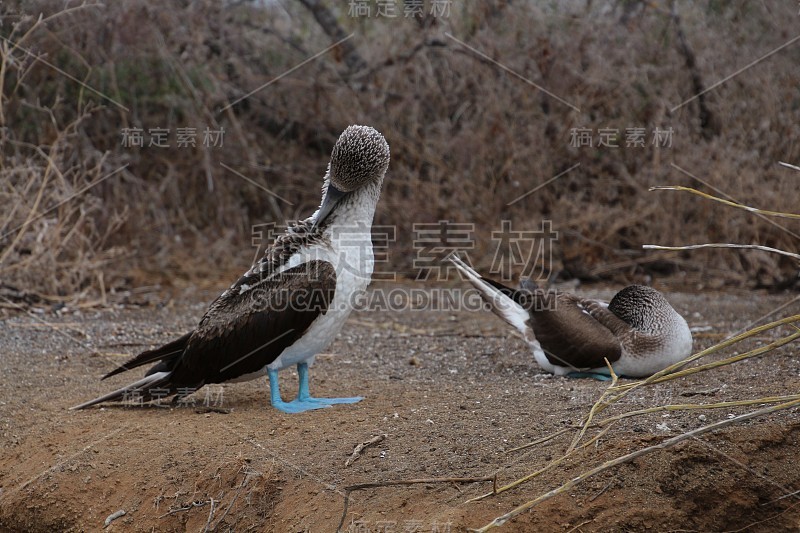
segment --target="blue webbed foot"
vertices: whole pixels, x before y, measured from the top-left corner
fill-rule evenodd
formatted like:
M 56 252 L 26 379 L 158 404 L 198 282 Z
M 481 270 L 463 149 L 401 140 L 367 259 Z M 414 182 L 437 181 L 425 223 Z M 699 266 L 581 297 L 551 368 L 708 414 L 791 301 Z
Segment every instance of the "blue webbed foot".
M 329 405 L 312 402 L 301 401 L 296 399 L 289 402 L 285 402 L 281 400 L 276 401 L 272 399 L 271 405 L 275 408 L 285 413 L 291 414 L 329 407 Z
M 597 373 L 593 372 L 571 372 L 567 374 L 566 373 L 566 377 L 573 378 L 592 378 L 601 381 L 607 381 L 612 380 L 610 376 L 606 374 Z
M 305 362 L 297 365 L 299 377 L 299 386 L 298 395 L 296 399 L 289 402 L 285 402 L 281 399 L 278 381 L 278 370 L 268 370 L 270 388 L 270 401 L 272 406 L 281 411 L 287 413 L 298 413 L 310 410 L 326 408 L 336 404 L 340 404 L 355 403 L 361 401 L 363 397 L 327 398 L 317 398 L 310 395 L 308 384 L 308 366 Z
M 361 397 L 353 397 L 331 398 L 320 398 L 308 396 L 307 397 L 299 398 L 297 399 L 307 403 L 325 406 L 329 406 L 337 404 L 343 404 L 356 403 L 364 399 Z
M 308 363 L 299 363 L 297 367 L 299 379 L 299 387 L 297 400 L 306 403 L 328 406 L 339 404 L 355 403 L 361 401 L 362 397 L 325 398 L 317 398 L 310 395 L 308 380 Z
M 277 370 L 268 370 L 269 381 L 270 385 L 270 402 L 273 407 L 285 413 L 293 414 L 307 411 L 317 409 L 328 407 L 329 405 L 305 401 L 300 398 L 287 402 L 283 401 L 280 395 Z

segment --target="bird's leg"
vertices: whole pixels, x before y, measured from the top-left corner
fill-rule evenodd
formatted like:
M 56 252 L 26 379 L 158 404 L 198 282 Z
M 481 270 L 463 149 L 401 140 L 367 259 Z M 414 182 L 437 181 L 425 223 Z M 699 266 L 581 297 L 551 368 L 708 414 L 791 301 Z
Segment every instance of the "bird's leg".
M 362 397 L 328 398 L 315 398 L 310 395 L 308 378 L 308 363 L 302 362 L 297 364 L 297 369 L 299 377 L 299 387 L 297 401 L 314 404 L 322 406 L 329 406 L 334 404 L 351 403 L 355 403 L 363 399 Z
M 305 401 L 311 399 L 309 384 L 308 367 L 307 363 L 298 363 L 297 368 L 299 380 L 299 386 L 297 399 Z
M 322 408 L 328 405 L 299 401 L 299 398 L 290 402 L 284 402 L 281 397 L 280 392 L 278 378 L 278 370 L 268 369 L 269 382 L 270 386 L 270 402 L 273 407 L 285 413 L 297 413 L 309 410 Z

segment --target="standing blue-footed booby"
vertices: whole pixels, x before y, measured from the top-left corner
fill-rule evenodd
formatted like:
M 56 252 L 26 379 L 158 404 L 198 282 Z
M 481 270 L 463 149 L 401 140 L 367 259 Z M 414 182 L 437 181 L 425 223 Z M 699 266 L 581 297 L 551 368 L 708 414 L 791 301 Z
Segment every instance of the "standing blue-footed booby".
M 685 319 L 673 309 L 660 292 L 649 287 L 633 284 L 619 291 L 608 304 L 597 300 L 585 299 L 567 293 L 541 290 L 528 280 L 522 281 L 520 289 L 513 289 L 483 277 L 456 256 L 451 254 L 450 260 L 475 288 L 494 313 L 519 331 L 530 347 L 538 364 L 545 370 L 554 374 L 575 377 L 587 376 L 608 379 L 607 359 L 617 375 L 631 377 L 648 376 L 688 357 L 692 348 L 692 336 Z
M 290 226 L 265 252 L 263 257 L 234 284 L 213 302 L 193 331 L 157 349 L 144 352 L 106 375 L 103 379 L 142 365 L 157 362 L 143 378 L 121 389 L 72 408 L 79 409 L 106 401 L 122 399 L 133 393 L 145 401 L 176 394 L 180 397 L 207 384 L 254 379 L 265 374 L 269 376 L 271 405 L 282 411 L 292 413 L 358 401 L 363 398 L 315 398 L 309 394 L 308 369 L 315 356 L 332 342 L 352 310 L 354 294 L 364 290 L 370 282 L 374 264 L 371 235 L 371 225 L 390 157 L 389 147 L 383 136 L 370 126 L 350 126 L 341 135 L 334 146 L 323 186 L 323 197 L 320 207 L 311 217 Z M 278 383 L 278 371 L 296 364 L 299 376 L 299 391 L 296 399 L 285 403 L 281 398 Z

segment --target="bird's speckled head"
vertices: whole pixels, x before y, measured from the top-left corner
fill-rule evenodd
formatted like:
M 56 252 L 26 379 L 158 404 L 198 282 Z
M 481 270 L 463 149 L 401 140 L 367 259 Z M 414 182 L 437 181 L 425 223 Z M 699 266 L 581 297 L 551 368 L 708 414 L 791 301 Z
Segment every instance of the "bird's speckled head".
M 356 125 L 351 125 L 341 134 L 334 147 L 332 152 L 329 170 L 330 183 L 337 189 L 345 193 L 354 191 L 367 184 L 380 180 L 384 176 L 389 164 L 390 156 L 389 146 L 382 134 L 372 127 Z
M 641 330 L 655 330 L 669 322 L 675 311 L 660 292 L 650 287 L 639 285 L 631 285 L 618 292 L 610 302 L 608 309 L 620 318 L 634 327 Z

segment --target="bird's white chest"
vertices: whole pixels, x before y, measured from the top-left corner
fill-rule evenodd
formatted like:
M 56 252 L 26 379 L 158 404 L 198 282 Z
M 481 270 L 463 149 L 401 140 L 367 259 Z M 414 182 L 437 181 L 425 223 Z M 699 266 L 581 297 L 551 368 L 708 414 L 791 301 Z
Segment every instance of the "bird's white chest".
M 279 357 L 267 367 L 271 369 L 279 370 L 304 361 L 312 363 L 315 355 L 329 346 L 341 329 L 359 298 L 370 282 L 374 266 L 374 258 L 370 231 L 368 227 L 364 232 L 349 232 L 340 239 L 334 234 L 331 246 L 320 246 L 301 251 L 288 263 L 286 268 L 292 267 L 291 263 L 300 264 L 306 261 L 316 259 L 328 261 L 333 265 L 336 273 L 336 287 L 333 300 L 325 314 L 319 316 L 296 342 L 284 350 Z

